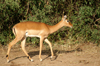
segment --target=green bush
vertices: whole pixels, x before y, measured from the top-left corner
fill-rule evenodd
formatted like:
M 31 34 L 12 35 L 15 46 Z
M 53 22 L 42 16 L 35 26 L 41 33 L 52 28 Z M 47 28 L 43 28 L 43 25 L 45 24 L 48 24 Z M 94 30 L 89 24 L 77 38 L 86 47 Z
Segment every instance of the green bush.
M 82 37 L 87 41 L 92 41 L 98 43 L 100 42 L 99 39 L 100 41 L 100 30 L 98 29 L 100 29 L 99 25 L 100 27 L 99 21 L 100 23 L 100 20 L 96 21 L 96 18 L 95 20 L 96 16 L 97 15 L 100 15 L 98 12 L 100 11 L 99 9 L 100 9 L 100 8 L 96 9 L 95 11 L 93 8 L 94 7 L 86 6 L 82 6 L 79 8 L 79 12 L 77 16 L 75 15 L 70 19 L 75 19 L 74 22 L 74 27 L 76 27 L 72 29 L 71 33 L 72 33 L 74 37 Z M 98 17 L 100 18 L 100 16 L 98 16 L 97 19 L 98 19 Z M 95 15 L 95 18 L 94 16 Z
M 77 40 L 79 38 L 83 38 L 85 43 L 86 41 L 97 43 L 99 44 L 100 43 L 99 39 L 100 41 L 100 1 L 98 0 L 80 0 L 76 1 L 70 0 L 20 0 L 1 0 L 0 3 L 0 44 L 5 45 L 11 41 L 13 38 L 14 40 L 14 35 L 12 33 L 11 28 L 17 23 L 24 21 L 28 21 L 43 22 L 50 25 L 54 25 L 58 23 L 61 19 L 62 15 L 66 14 L 68 17 L 68 18 L 73 25 L 73 27 L 72 29 L 68 28 L 62 28 L 58 31 L 50 35 L 49 35 L 48 39 L 53 42 L 60 40 L 61 41 L 62 39 L 67 37 L 68 40 L 70 37 L 75 40 Z M 27 38 L 27 42 L 29 42 L 31 41 L 32 43 L 39 44 L 39 39 L 35 38 Z

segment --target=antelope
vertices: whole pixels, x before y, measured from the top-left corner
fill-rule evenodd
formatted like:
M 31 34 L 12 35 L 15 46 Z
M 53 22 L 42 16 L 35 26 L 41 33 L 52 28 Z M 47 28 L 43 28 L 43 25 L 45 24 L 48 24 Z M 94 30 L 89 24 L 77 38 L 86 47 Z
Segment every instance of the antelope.
M 55 25 L 51 26 L 44 23 L 39 22 L 35 22 L 31 21 L 21 22 L 17 24 L 14 26 L 13 26 L 12 30 L 15 36 L 15 39 L 11 42 L 9 43 L 8 47 L 7 56 L 6 54 L 7 62 L 11 62 L 9 60 L 9 54 L 12 46 L 14 45 L 19 41 L 21 41 L 21 47 L 23 51 L 31 62 L 32 61 L 34 60 L 32 59 L 31 58 L 27 52 L 26 52 L 25 48 L 26 38 L 29 37 L 39 37 L 40 39 L 40 45 L 39 58 L 41 62 L 42 60 L 41 55 L 42 49 L 42 45 L 44 40 L 49 46 L 51 51 L 51 59 L 54 55 L 53 50 L 52 51 L 52 46 L 51 42 L 47 39 L 48 35 L 55 32 L 59 29 L 64 26 L 67 26 L 72 28 L 73 25 L 70 23 L 68 19 L 65 18 L 67 18 L 66 14 L 65 16 L 63 16 L 61 21 Z

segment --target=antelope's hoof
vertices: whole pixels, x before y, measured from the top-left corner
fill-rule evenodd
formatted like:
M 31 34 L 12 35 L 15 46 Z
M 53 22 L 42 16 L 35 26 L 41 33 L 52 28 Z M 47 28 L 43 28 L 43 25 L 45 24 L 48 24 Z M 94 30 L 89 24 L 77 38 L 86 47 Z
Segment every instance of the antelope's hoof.
M 39 60 L 42 61 L 42 59 Z
M 8 63 L 11 61 L 7 60 L 7 64 Z
M 53 58 L 53 56 L 50 56 L 50 58 Z
M 33 59 L 29 60 L 32 62 L 33 62 Z

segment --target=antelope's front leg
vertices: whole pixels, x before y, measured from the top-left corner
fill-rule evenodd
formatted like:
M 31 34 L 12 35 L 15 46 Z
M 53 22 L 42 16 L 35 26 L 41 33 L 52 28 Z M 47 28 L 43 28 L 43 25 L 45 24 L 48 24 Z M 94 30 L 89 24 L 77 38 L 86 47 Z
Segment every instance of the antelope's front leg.
M 51 59 L 54 55 L 52 48 L 52 45 L 50 41 L 46 38 L 45 41 L 49 46 L 51 51 Z
M 42 50 L 42 46 L 44 38 L 42 36 L 40 39 L 40 47 L 39 58 L 41 62 L 42 60 L 41 56 Z

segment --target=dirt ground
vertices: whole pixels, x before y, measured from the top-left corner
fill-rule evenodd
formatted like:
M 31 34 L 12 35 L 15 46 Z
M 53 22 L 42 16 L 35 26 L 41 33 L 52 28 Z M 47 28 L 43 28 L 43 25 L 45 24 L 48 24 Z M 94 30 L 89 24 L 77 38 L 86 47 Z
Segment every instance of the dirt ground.
M 28 53 L 32 58 L 34 60 L 33 62 L 29 61 L 21 49 L 20 47 L 19 49 L 17 45 L 17 47 L 15 46 L 11 49 L 10 56 L 10 61 L 8 64 L 6 61 L 6 57 L 7 47 L 1 47 L 0 50 L 0 66 L 100 66 L 100 47 L 98 47 L 94 44 L 90 43 L 86 44 L 83 44 L 75 46 L 74 45 L 72 46 L 66 47 L 62 45 L 59 45 L 55 47 L 55 46 L 53 47 L 54 53 L 55 56 L 51 59 L 50 58 L 50 50 L 48 48 L 50 47 L 43 47 L 42 56 L 43 61 L 41 62 L 40 62 L 38 57 L 39 55 L 39 47 L 33 47 L 30 45 L 26 46 L 26 49 Z M 59 50 L 58 48 L 59 46 Z

